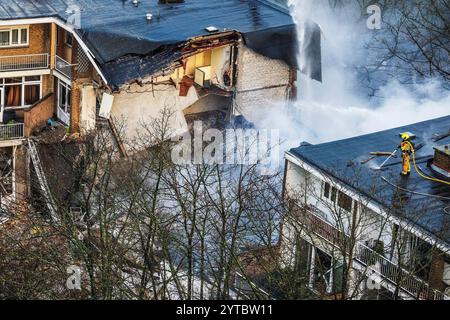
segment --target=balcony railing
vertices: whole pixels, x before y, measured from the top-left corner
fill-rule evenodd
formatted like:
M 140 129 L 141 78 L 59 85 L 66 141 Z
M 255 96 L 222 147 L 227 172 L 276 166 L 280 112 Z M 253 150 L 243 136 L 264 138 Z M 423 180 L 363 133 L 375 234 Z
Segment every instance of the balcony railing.
M 356 240 L 354 259 L 361 264 L 375 272 L 385 280 L 398 287 L 416 299 L 443 300 L 450 300 L 450 297 L 437 290 L 431 289 L 427 283 L 368 247 Z M 313 232 L 320 237 L 335 245 L 344 239 L 349 237 L 345 233 L 339 230 L 329 222 L 317 215 L 312 208 L 298 208 L 297 214 L 300 218 L 300 222 L 308 231 Z
M 11 140 L 20 139 L 24 138 L 24 124 L 22 123 L 17 123 L 13 124 L 0 124 L 0 141 Z
M 389 260 L 380 254 L 374 251 L 361 243 L 356 243 L 356 248 L 355 259 L 376 273 L 384 279 L 406 292 L 416 299 L 443 300 L 450 299 L 444 294 L 436 290 L 432 290 L 427 283 Z
M 314 212 L 315 208 L 310 207 L 304 208 L 296 207 L 297 215 L 301 218 L 298 220 L 302 223 L 303 227 L 309 231 L 314 233 L 329 242 L 333 244 L 337 244 L 341 242 L 346 236 L 343 232 L 339 230 L 329 222 L 319 216 L 319 214 Z
M 56 55 L 55 58 L 55 69 L 68 78 L 71 79 L 72 75 L 72 65 L 68 62 L 60 57 Z
M 44 69 L 49 68 L 49 54 L 34 54 L 30 55 L 26 55 L 4 56 L 0 56 L 0 72 L 9 72 L 29 70 Z

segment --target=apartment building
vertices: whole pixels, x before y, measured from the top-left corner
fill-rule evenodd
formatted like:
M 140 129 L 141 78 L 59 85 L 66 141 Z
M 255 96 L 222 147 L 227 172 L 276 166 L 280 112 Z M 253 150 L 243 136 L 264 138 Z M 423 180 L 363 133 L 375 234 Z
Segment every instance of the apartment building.
M 402 127 L 343 140 L 315 145 L 307 143 L 286 153 L 286 167 L 284 183 L 286 199 L 291 203 L 290 213 L 284 218 L 281 239 L 281 260 L 284 266 L 300 266 L 306 275 L 308 286 L 314 292 L 324 298 L 340 297 L 344 289 L 348 297 L 355 299 L 449 299 L 450 289 L 450 217 L 449 213 L 450 187 L 441 181 L 448 181 L 449 169 L 450 117 L 447 116 Z M 401 155 L 388 157 L 401 141 L 399 134 L 410 131 L 416 149 L 414 157 L 419 175 L 415 170 L 407 177 L 400 175 L 402 163 Z
M 26 196 L 26 173 L 27 151 L 23 146 L 27 138 L 39 133 L 42 128 L 46 127 L 50 118 L 68 127 L 73 134 L 84 129 L 93 129 L 95 125 L 95 111 L 96 103 L 93 85 L 99 76 L 71 31 L 59 25 L 52 19 L 40 19 L 36 21 L 18 20 L 0 20 L 0 29 L 0 149 L 2 156 L 3 176 L 7 176 L 2 189 L 2 203 L 5 204 L 19 196 Z M 83 113 L 80 111 L 83 103 Z M 92 97 L 91 101 L 86 97 Z
M 0 6 L 0 80 L 1 106 L 0 147 L 7 155 L 3 166 L 10 167 L 11 195 L 17 187 L 25 195 L 26 181 L 19 182 L 14 173 L 27 169 L 27 149 L 20 146 L 50 123 L 66 126 L 68 134 L 77 137 L 97 128 L 99 118 L 110 129 L 124 155 L 136 150 L 143 127 L 147 126 L 166 109 L 171 109 L 171 137 L 180 135 L 188 130 L 189 115 L 215 112 L 216 116 L 227 120 L 239 114 L 249 118 L 258 109 L 258 105 L 287 100 L 295 96 L 298 46 L 296 27 L 287 9 L 264 0 L 230 1 L 189 0 L 185 1 L 152 1 L 78 0 L 68 1 L 52 0 L 41 2 L 12 0 Z M 314 70 L 313 77 L 320 81 L 321 74 L 320 51 L 320 30 L 315 24 L 303 54 L 308 55 Z M 119 122 L 123 124 L 120 136 L 115 125 Z

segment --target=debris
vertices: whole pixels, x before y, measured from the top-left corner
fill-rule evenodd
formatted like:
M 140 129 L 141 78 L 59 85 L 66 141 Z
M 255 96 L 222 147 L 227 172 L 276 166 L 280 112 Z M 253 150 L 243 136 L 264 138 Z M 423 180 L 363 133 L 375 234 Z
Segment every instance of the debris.
M 62 138 L 66 135 L 67 131 L 66 127 L 62 124 L 60 122 L 49 119 L 47 122 L 47 126 L 38 131 L 33 132 L 34 137 L 35 141 L 41 144 L 51 144 L 60 142 Z
M 384 165 L 392 158 L 395 157 L 395 153 L 396 154 L 398 149 L 396 149 L 391 153 L 390 153 L 389 157 L 378 167 L 371 168 L 374 170 L 383 170 Z
M 395 158 L 397 158 L 397 157 L 394 153 L 390 152 L 370 152 L 371 155 L 376 156 L 387 156 Z
M 121 138 L 115 124 L 112 119 L 111 117 L 108 121 L 112 134 L 113 137 L 118 146 L 120 151 L 123 158 L 128 158 L 128 157 L 124 143 Z
M 437 142 L 446 138 L 450 136 L 450 129 L 447 133 L 439 134 L 433 134 L 432 139 L 431 139 L 433 142 Z
M 417 151 L 424 147 L 426 145 L 423 143 L 421 143 L 415 146 L 415 151 Z
M 375 156 L 372 156 L 368 158 L 363 160 L 359 163 L 364 164 L 365 164 L 376 158 Z

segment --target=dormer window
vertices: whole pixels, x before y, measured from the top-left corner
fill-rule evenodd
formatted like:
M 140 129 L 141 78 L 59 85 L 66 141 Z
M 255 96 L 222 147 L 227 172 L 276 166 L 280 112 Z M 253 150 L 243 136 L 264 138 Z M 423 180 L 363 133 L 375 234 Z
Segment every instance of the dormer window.
M 0 29 L 0 47 L 7 47 L 28 46 L 29 44 L 29 27 L 13 27 L 5 29 L 4 28 Z

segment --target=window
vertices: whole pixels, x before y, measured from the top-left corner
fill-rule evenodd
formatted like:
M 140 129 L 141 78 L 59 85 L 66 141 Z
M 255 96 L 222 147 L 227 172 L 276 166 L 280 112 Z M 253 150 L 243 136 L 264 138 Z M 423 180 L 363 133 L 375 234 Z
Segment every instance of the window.
M 326 182 L 324 184 L 324 197 L 328 199 L 329 199 L 330 195 L 330 184 Z
M 7 31 L 0 30 L 0 46 L 6 46 L 10 44 L 10 33 L 11 32 Z
M 337 194 L 337 189 L 334 187 L 332 187 L 331 195 L 331 199 L 329 199 L 333 202 L 336 202 Z
M 349 212 L 352 212 L 352 205 L 353 201 L 352 198 L 341 191 L 339 191 L 338 204 L 339 207 Z
M 328 182 L 324 182 L 323 191 L 323 197 L 335 203 L 341 208 L 349 212 L 353 212 L 352 211 L 355 213 L 357 212 L 358 203 L 355 201 L 349 196 L 343 192 L 338 190 L 336 187 L 332 186 Z
M 358 201 L 354 200 L 353 205 L 353 214 L 356 215 L 357 215 L 358 211 Z
M 70 86 L 66 84 L 61 81 L 59 81 L 58 90 L 58 107 L 67 114 L 70 114 L 70 110 L 71 92 Z
M 38 101 L 42 98 L 42 83 L 41 76 L 30 76 L 28 77 L 24 77 L 6 78 L 0 79 L 0 87 L 4 88 L 4 94 L 3 101 L 1 101 L 2 105 L 11 108 L 24 107 L 32 105 Z
M 323 192 L 323 196 L 324 198 L 329 199 L 334 202 L 336 201 L 336 196 L 337 190 L 334 186 L 332 187 L 329 182 L 324 182 Z
M 0 47 L 27 46 L 29 37 L 28 32 L 29 34 L 29 28 L 27 27 L 15 27 L 17 28 L 1 29 L 0 30 Z
M 28 44 L 28 29 L 21 29 L 21 44 Z
M 73 35 L 71 33 L 67 32 L 66 33 L 65 42 L 67 46 L 72 47 L 73 43 Z

